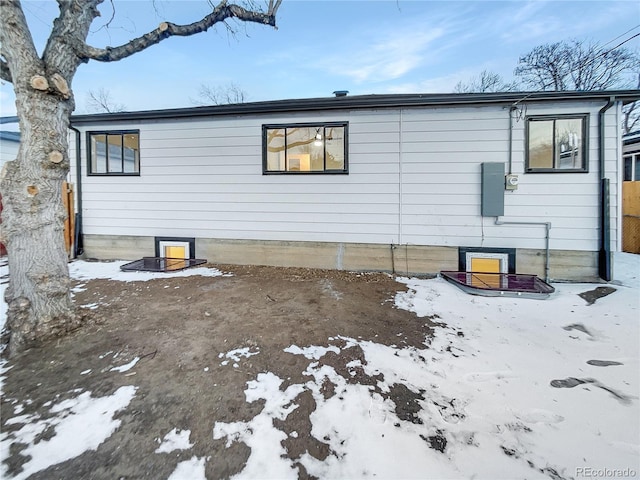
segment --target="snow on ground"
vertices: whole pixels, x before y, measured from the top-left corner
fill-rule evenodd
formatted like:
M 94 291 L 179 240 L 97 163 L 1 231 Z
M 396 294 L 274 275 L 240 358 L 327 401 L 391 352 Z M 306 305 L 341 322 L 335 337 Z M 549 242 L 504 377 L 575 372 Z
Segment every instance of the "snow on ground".
M 198 459 L 195 455 L 190 460 L 184 461 L 179 463 L 173 473 L 169 476 L 168 480 L 206 480 L 205 471 L 205 458 Z
M 640 453 L 639 364 L 640 255 L 616 254 L 616 291 L 590 305 L 577 294 L 598 287 L 592 284 L 555 284 L 556 292 L 547 300 L 469 296 L 443 280 L 398 279 L 408 287 L 394 297 L 396 306 L 440 322 L 422 349 L 388 346 L 365 340 L 342 337 L 329 338 L 326 345 L 292 345 L 284 351 L 307 358 L 306 382 L 281 389 L 283 380 L 268 371 L 247 382 L 246 402 L 265 401 L 263 410 L 248 422 L 212 422 L 213 438 L 248 444 L 252 451 L 246 465 L 236 478 L 297 478 L 297 461 L 312 475 L 321 478 L 553 478 L 603 477 L 638 478 Z M 93 398 L 89 392 L 72 392 L 73 398 L 52 405 L 46 419 L 18 415 L 3 422 L 25 424 L 18 432 L 0 435 L 0 458 L 6 458 L 11 442 L 26 443 L 25 453 L 31 456 L 18 479 L 97 447 L 119 426 L 113 413 L 126 407 L 134 396 L 135 386 L 122 387 L 109 397 Z M 295 408 L 298 394 L 309 390 L 317 405 L 310 417 L 313 437 L 330 446 L 331 454 L 322 461 L 306 453 L 295 461 L 285 458 L 282 443 L 288 436 L 274 425 L 274 419 L 284 420 Z M 74 278 L 120 278 L 117 263 L 101 264 L 82 262 L 71 269 Z M 205 479 L 205 465 L 216 458 L 194 456 L 178 464 L 170 479 Z M 351 348 L 362 349 L 364 361 L 355 360 L 348 363 L 348 379 L 321 361 L 325 355 Z M 161 444 L 192 448 L 187 432 L 170 431 Z M 232 350 L 228 358 L 241 362 L 255 352 Z M 56 435 L 36 443 L 34 439 L 48 428 L 55 428 Z M 377 380 L 370 385 L 353 382 L 355 373 Z M 333 395 L 326 395 L 326 385 L 333 384 Z
M 155 453 L 169 453 L 176 450 L 185 450 L 189 449 L 194 445 L 189 442 L 190 430 L 180 430 L 175 428 L 166 434 L 162 441 L 160 446 L 155 451 Z
M 160 278 L 187 277 L 192 276 L 203 276 L 212 277 L 229 275 L 222 272 L 214 268 L 202 267 L 197 267 L 171 272 L 141 272 L 121 271 L 120 267 L 128 262 L 124 261 L 104 262 L 89 262 L 81 260 L 75 260 L 69 264 L 69 272 L 72 279 L 79 280 L 104 279 L 127 282 L 144 281 Z
M 362 368 L 368 376 L 384 375 L 376 388 L 350 383 L 331 367 L 312 361 L 305 372 L 311 379 L 305 385 L 292 385 L 284 392 L 272 387 L 282 381 L 268 372 L 247 383 L 246 401 L 265 399 L 267 407 L 248 423 L 215 423 L 213 437 L 246 443 L 253 449 L 246 468 L 234 478 L 254 478 L 256 464 L 269 466 L 260 476 L 267 478 L 296 478 L 295 462 L 281 456 L 283 436 L 264 415 L 279 418 L 297 407 L 289 391 L 310 390 L 317 405 L 311 416 L 313 437 L 331 446 L 332 455 L 321 461 L 306 453 L 298 460 L 312 476 L 323 478 L 568 478 L 600 476 L 636 478 L 640 475 L 640 449 L 639 370 L 640 332 L 638 325 L 640 256 L 616 254 L 617 291 L 590 305 L 577 294 L 596 288 L 593 284 L 556 284 L 556 293 L 546 300 L 476 297 L 468 295 L 443 280 L 400 279 L 410 290 L 396 294 L 395 305 L 422 316 L 435 316 L 441 324 L 424 349 L 389 347 L 372 342 L 340 337 L 329 339 L 329 346 L 290 346 L 285 351 L 319 361 L 328 351 L 358 347 L 364 352 L 365 363 L 351 362 L 349 368 Z M 403 411 L 389 393 L 400 385 L 414 394 L 413 408 Z M 327 380 L 335 386 L 335 393 L 327 399 L 320 390 Z
M 23 470 L 14 479 L 25 479 L 34 473 L 77 456 L 88 450 L 96 450 L 120 425 L 121 421 L 113 418 L 114 414 L 127 406 L 135 395 L 136 386 L 122 386 L 110 396 L 100 397 L 92 397 L 89 391 L 51 406 L 49 412 L 51 416 L 44 418 L 28 415 L 17 416 L 4 421 L 5 425 L 24 424 L 17 432 L 0 434 L 0 461 L 8 457 L 10 445 L 15 442 L 26 444 L 26 448 L 20 454 L 31 459 L 23 465 Z M 0 478 L 6 478 L 6 467 L 3 462 L 0 466 Z

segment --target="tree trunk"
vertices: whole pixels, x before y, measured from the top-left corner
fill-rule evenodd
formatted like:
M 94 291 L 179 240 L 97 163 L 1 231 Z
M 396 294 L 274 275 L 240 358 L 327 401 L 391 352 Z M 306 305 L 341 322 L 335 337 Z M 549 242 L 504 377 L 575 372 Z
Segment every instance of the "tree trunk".
M 17 108 L 20 117 L 21 143 L 17 159 L 7 163 L 0 185 L 4 202 L 2 217 L 3 236 L 8 251 L 10 282 L 4 298 L 8 304 L 9 354 L 14 355 L 41 342 L 74 329 L 78 323 L 70 297 L 67 258 L 63 235 L 63 223 L 66 216 L 62 201 L 62 185 L 69 169 L 68 146 L 68 127 L 72 104 L 59 96 L 33 89 L 25 89 L 17 94 Z

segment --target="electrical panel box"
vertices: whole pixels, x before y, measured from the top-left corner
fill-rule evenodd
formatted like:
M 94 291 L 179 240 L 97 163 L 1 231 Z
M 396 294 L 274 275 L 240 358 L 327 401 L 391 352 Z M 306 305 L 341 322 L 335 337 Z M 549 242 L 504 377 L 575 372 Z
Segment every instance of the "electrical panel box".
M 481 178 L 481 216 L 487 216 L 496 217 L 504 215 L 505 163 L 482 163 Z

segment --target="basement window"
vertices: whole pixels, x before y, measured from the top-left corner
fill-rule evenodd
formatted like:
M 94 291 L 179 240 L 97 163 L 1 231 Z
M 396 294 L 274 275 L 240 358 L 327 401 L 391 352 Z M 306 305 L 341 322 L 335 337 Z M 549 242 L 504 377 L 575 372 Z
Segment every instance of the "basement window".
M 480 288 L 503 288 L 508 278 L 499 274 L 515 273 L 515 249 L 498 248 L 470 247 L 468 248 L 459 248 L 459 270 L 468 272 L 466 281 L 468 285 L 474 286 Z
M 345 121 L 336 123 L 323 123 L 280 125 L 263 125 L 263 174 L 320 174 L 318 173 L 348 174 L 347 149 L 348 125 Z
M 588 144 L 587 134 L 588 128 L 588 114 L 580 115 L 536 116 L 527 118 L 526 127 L 526 161 L 525 172 L 530 173 L 547 173 L 588 172 L 587 156 Z
M 140 172 L 140 160 L 139 131 L 113 131 L 91 132 L 87 132 L 88 158 L 88 175 L 111 175 L 126 176 L 128 175 L 139 176 Z
M 155 237 L 155 256 L 164 258 L 195 259 L 195 238 L 175 237 Z

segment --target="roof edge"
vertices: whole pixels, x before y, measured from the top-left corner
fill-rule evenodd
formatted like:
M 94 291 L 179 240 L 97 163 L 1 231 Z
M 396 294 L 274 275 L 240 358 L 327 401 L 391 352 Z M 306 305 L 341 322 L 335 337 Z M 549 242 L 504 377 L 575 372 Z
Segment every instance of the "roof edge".
M 517 92 L 454 94 L 386 94 L 277 100 L 223 105 L 125 112 L 72 115 L 71 122 L 75 124 L 86 124 L 116 121 L 165 119 L 228 115 L 242 115 L 326 110 L 362 109 L 371 108 L 426 107 L 493 104 L 509 104 L 527 102 L 584 100 L 608 100 L 612 97 L 626 104 L 640 99 L 640 90 L 610 90 L 606 91 Z

